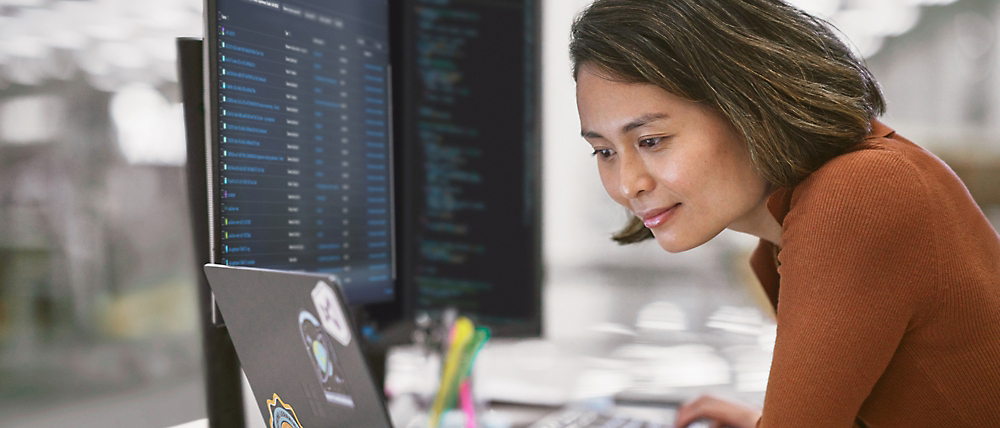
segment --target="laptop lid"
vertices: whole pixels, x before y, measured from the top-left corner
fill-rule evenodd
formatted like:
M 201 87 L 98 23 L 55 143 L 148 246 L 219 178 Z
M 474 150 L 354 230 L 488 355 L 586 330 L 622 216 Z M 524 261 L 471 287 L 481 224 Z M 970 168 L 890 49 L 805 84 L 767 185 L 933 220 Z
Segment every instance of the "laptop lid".
M 269 428 L 372 427 L 391 427 L 386 407 L 364 360 L 359 343 L 359 336 L 351 323 L 347 307 L 336 276 L 206 264 L 204 270 L 265 423 Z

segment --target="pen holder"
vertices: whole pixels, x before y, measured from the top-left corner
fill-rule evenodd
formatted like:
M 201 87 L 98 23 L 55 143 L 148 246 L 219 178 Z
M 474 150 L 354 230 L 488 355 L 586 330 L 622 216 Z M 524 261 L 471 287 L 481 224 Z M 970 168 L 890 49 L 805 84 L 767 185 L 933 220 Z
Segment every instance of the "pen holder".
M 479 351 L 491 335 L 486 327 L 475 327 L 469 318 L 459 317 L 451 328 L 448 336 L 446 352 L 442 364 L 440 383 L 429 413 L 428 422 L 428 428 L 439 428 L 444 412 L 453 407 L 458 407 L 466 416 L 465 426 L 471 428 L 477 426 L 475 401 L 472 392 L 470 376 L 475 358 Z

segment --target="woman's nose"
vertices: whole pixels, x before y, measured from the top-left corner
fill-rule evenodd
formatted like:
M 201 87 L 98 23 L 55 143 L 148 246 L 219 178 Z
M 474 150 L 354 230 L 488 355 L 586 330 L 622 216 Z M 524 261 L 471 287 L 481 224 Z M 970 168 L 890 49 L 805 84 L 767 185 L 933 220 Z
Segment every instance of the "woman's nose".
M 648 169 L 643 161 L 639 156 L 631 155 L 621 156 L 619 176 L 620 176 L 620 191 L 623 196 L 630 199 L 638 197 L 641 193 L 651 191 L 655 185 L 655 181 L 649 173 Z

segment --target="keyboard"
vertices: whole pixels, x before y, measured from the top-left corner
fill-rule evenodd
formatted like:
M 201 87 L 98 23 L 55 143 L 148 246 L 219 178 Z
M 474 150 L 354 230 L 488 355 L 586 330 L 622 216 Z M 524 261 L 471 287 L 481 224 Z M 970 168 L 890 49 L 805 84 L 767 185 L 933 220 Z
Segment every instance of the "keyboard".
M 549 415 L 531 425 L 530 428 L 672 428 L 672 424 L 659 423 L 615 413 L 614 411 L 604 412 L 582 409 L 566 408 Z

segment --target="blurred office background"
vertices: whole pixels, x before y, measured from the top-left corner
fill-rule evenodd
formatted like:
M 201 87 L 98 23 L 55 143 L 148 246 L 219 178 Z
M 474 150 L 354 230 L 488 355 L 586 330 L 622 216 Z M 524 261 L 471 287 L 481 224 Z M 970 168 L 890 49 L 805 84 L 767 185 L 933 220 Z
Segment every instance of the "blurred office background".
M 202 35 L 201 0 L 0 0 L 0 410 L 5 426 L 83 426 L 103 420 L 113 425 L 168 426 L 204 417 L 199 330 L 184 175 L 183 128 L 176 71 L 175 37 Z M 547 0 L 543 2 L 544 237 L 546 270 L 545 339 L 517 344 L 551 361 L 514 361 L 512 377 L 544 373 L 554 385 L 569 384 L 568 389 L 538 389 L 539 400 L 607 395 L 621 390 L 686 393 L 694 388 L 720 390 L 750 403 L 761 400 L 775 329 L 745 261 L 756 240 L 729 231 L 701 248 L 671 256 L 651 243 L 621 249 L 607 238 L 627 217 L 604 193 L 586 143 L 580 137 L 566 45 L 571 21 L 589 0 Z M 995 226 L 1000 220 L 1000 1 L 984 0 L 794 0 L 796 4 L 837 24 L 879 79 L 890 105 L 883 121 L 943 158 L 958 172 Z

